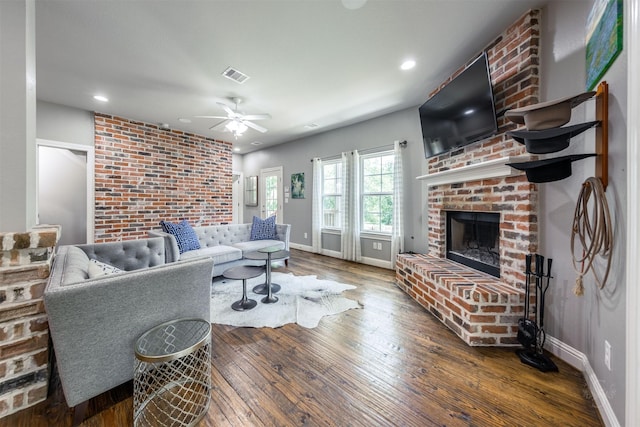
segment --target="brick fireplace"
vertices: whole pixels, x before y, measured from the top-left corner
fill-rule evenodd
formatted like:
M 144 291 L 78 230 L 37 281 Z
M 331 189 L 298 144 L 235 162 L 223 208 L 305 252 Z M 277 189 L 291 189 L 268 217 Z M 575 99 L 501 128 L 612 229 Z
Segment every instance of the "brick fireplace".
M 428 188 L 427 218 L 428 254 L 402 254 L 398 256 L 396 268 L 396 281 L 399 286 L 470 345 L 516 345 L 517 321 L 523 315 L 524 297 L 524 255 L 537 250 L 537 185 L 529 183 L 524 175 L 505 165 L 527 154 L 524 147 L 507 136 L 505 132 L 514 128 L 501 114 L 506 110 L 538 102 L 539 10 L 531 10 L 509 27 L 485 49 L 488 55 L 498 119 L 499 131 L 495 136 L 480 142 L 428 160 L 428 174 L 420 177 Z M 482 212 L 499 213 L 499 252 L 500 262 L 498 278 L 446 259 L 446 215 L 447 211 Z M 463 67 L 449 78 L 462 71 Z

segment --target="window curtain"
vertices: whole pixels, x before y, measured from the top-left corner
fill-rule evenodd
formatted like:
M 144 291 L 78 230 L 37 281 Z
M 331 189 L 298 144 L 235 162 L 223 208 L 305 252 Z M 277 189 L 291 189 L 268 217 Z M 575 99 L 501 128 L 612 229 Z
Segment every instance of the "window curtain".
M 394 171 L 393 194 L 393 220 L 391 240 L 391 258 L 392 266 L 395 266 L 397 253 L 398 254 L 404 251 L 404 232 L 403 209 L 403 149 L 399 141 L 394 141 Z
M 321 253 L 321 244 L 322 238 L 321 234 L 322 222 L 322 160 L 319 158 L 313 158 L 313 184 L 312 207 L 312 251 L 315 253 Z
M 341 255 L 343 259 L 360 262 L 362 258 L 361 254 L 360 237 L 360 155 L 355 149 L 353 152 L 342 152 L 342 197 L 341 208 L 342 222 L 341 245 Z

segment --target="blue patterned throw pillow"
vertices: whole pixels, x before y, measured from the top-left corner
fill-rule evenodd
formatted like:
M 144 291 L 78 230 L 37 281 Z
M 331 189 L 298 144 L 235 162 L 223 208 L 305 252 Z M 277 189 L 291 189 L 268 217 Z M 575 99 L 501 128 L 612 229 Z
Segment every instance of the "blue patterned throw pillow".
M 270 217 L 263 220 L 255 216 L 253 217 L 253 221 L 250 236 L 250 240 L 259 240 L 276 239 L 276 219 L 275 215 Z
M 173 235 L 177 242 L 180 254 L 189 251 L 199 249 L 201 248 L 198 238 L 195 232 L 186 219 L 181 221 L 181 222 L 177 224 L 165 221 L 160 221 L 160 225 L 164 231 Z

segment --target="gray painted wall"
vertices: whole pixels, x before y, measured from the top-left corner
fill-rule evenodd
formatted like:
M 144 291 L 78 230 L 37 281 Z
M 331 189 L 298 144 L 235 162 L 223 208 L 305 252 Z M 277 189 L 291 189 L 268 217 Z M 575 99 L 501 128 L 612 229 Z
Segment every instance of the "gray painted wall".
M 311 190 L 313 185 L 311 157 L 328 158 L 353 149 L 361 150 L 392 145 L 395 140 L 407 140 L 408 144 L 404 155 L 405 189 L 405 251 L 425 252 L 426 248 L 426 228 L 423 224 L 421 203 L 424 186 L 414 178 L 427 172 L 425 161 L 417 106 L 415 107 L 350 126 L 330 131 L 267 149 L 243 155 L 243 171 L 245 176 L 258 175 L 261 168 L 283 166 L 283 177 L 285 182 L 290 182 L 291 173 L 305 172 L 306 199 L 291 199 L 284 206 L 284 221 L 291 224 L 291 242 L 311 247 L 312 221 L 312 205 Z M 246 207 L 244 214 L 245 222 L 250 221 L 253 215 L 258 215 L 258 210 Z M 384 251 L 366 252 L 373 257 L 383 259 Z M 303 233 L 307 233 L 306 240 Z
M 43 139 L 92 146 L 94 145 L 94 116 L 93 112 L 74 108 L 43 101 L 37 101 L 37 137 Z
M 624 50 L 604 77 L 609 85 L 609 184 L 606 194 L 615 230 L 612 268 L 606 289 L 598 291 L 591 272 L 584 277 L 585 295 L 581 297 L 575 296 L 572 290 L 577 276 L 572 266 L 570 250 L 570 232 L 576 204 L 582 183 L 595 174 L 594 161 L 590 160 L 573 163 L 573 175 L 566 180 L 540 185 L 540 254 L 554 259 L 552 282 L 547 297 L 545 327 L 550 335 L 579 350 L 587 356 L 620 424 L 624 426 L 625 378 L 625 309 L 626 181 L 627 59 Z M 541 102 L 583 92 L 585 88 L 585 26 L 593 1 L 568 1 L 564 2 L 550 2 L 543 14 L 542 23 Z M 595 130 L 590 130 L 583 136 L 573 139 L 570 148 L 560 154 L 595 152 Z M 572 124 L 595 119 L 594 101 L 589 101 L 573 111 Z M 604 365 L 604 340 L 611 344 L 612 350 L 611 372 Z

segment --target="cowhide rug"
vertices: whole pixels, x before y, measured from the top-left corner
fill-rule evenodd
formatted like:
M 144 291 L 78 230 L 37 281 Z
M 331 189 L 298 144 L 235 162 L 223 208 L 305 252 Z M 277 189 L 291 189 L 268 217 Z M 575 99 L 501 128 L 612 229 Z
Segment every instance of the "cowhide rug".
M 265 274 L 247 281 L 247 294 L 249 299 L 257 300 L 257 306 L 251 310 L 241 311 L 236 311 L 231 308 L 232 303 L 242 298 L 242 280 L 231 280 L 220 277 L 215 279 L 212 285 L 211 302 L 211 322 L 215 323 L 240 327 L 268 327 L 275 328 L 290 323 L 295 323 L 307 328 L 315 328 L 323 316 L 333 315 L 354 308 L 361 308 L 360 304 L 356 301 L 348 299 L 340 295 L 344 290 L 355 289 L 355 286 L 328 280 L 317 279 L 315 275 L 303 276 L 275 272 L 271 273 L 272 283 L 280 284 L 281 290 L 274 294 L 280 301 L 268 305 L 260 301 L 265 296 L 256 294 L 252 290 L 254 286 L 264 283 L 265 279 Z

